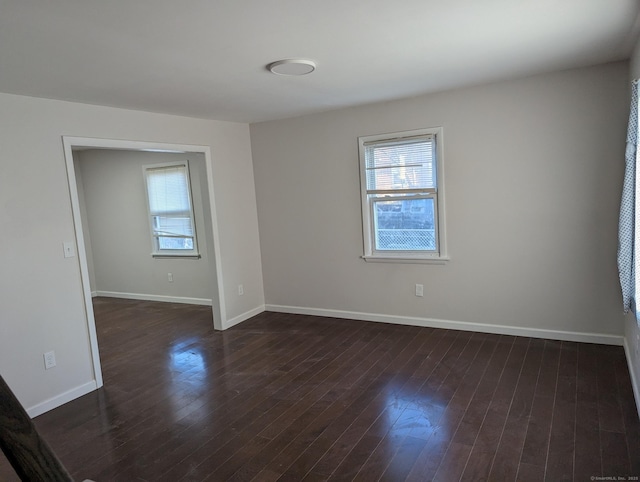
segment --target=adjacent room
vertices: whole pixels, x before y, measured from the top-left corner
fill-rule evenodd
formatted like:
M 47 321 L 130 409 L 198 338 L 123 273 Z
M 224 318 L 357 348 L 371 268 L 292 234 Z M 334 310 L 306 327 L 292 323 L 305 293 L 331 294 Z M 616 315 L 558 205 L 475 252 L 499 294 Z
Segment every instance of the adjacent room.
M 90 3 L 73 0 L 46 5 L 8 0 L 0 5 L 0 221 L 4 229 L 0 291 L 1 480 L 51 480 L 363 480 L 629 480 L 640 475 L 640 279 L 636 283 L 636 167 L 640 65 L 640 4 L 635 0 L 503 0 L 302 2 L 298 1 Z

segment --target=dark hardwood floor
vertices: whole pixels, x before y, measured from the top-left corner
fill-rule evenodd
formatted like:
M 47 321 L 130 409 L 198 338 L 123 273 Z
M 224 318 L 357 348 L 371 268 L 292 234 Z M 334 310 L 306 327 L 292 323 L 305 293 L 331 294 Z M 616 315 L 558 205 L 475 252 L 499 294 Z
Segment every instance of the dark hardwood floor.
M 98 298 L 94 301 L 105 387 L 34 419 L 37 427 L 75 478 L 99 481 L 276 481 L 356 480 L 361 481 L 593 480 L 602 477 L 640 476 L 640 427 L 623 350 L 617 347 L 284 314 L 264 313 L 222 333 L 213 331 L 210 307 Z M 0 458 L 0 480 L 16 480 L 4 458 Z

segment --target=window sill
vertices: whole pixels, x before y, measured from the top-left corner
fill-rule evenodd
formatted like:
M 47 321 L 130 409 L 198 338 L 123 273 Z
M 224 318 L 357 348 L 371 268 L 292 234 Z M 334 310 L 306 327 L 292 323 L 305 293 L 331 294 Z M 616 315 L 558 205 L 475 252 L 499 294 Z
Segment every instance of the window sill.
M 416 264 L 427 264 L 442 265 L 446 264 L 450 261 L 450 257 L 414 257 L 392 256 L 383 256 L 377 255 L 375 256 L 370 255 L 361 257 L 367 262 L 382 263 Z
M 183 254 L 185 255 L 179 254 L 156 254 L 152 253 L 152 257 L 155 259 L 174 259 L 172 258 L 179 259 L 200 259 L 202 255 L 196 254 Z

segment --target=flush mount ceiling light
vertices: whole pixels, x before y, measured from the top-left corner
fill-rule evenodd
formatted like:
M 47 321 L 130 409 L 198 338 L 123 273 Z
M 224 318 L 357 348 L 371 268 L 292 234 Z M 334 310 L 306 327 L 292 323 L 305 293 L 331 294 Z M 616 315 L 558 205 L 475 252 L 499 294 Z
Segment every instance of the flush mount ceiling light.
M 303 59 L 285 59 L 270 63 L 267 67 L 273 74 L 280 75 L 297 76 L 309 74 L 315 70 L 316 66 L 314 61 Z

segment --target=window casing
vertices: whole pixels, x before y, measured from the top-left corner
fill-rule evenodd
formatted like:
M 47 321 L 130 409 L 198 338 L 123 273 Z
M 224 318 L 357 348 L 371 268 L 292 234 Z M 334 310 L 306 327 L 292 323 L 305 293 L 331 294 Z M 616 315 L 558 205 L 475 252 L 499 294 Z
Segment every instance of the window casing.
M 381 135 L 360 137 L 359 142 L 364 250 L 364 259 L 370 261 L 423 262 L 447 262 L 444 211 L 444 181 L 442 157 L 442 128 L 433 128 Z
M 199 257 L 194 214 L 193 209 L 188 162 L 180 162 L 149 165 L 143 167 L 147 197 L 152 247 L 152 257 Z

